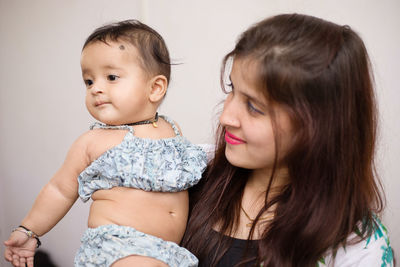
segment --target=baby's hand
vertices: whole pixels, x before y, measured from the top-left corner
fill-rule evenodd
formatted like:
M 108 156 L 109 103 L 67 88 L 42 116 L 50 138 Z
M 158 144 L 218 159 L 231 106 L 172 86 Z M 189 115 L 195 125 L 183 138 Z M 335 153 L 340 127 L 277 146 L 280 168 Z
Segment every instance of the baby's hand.
M 5 251 L 4 256 L 7 261 L 11 262 L 13 266 L 20 267 L 33 267 L 33 263 L 34 259 L 35 249 L 37 246 L 37 241 L 35 238 L 29 237 L 24 233 L 18 231 L 14 231 L 10 236 L 8 240 L 3 243 L 6 247 Z

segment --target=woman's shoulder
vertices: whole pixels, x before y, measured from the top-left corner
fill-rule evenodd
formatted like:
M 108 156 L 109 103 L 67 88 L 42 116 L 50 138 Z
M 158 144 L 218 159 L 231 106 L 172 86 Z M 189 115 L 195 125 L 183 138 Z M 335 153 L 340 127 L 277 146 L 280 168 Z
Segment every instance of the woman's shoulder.
M 387 229 L 377 217 L 374 218 L 375 223 L 370 235 L 360 241 L 361 237 L 359 230 L 354 231 L 348 238 L 347 244 L 339 248 L 336 252 L 328 251 L 324 257 L 319 261 L 317 266 L 371 266 L 394 266 L 393 259 L 393 254 L 388 235 Z M 353 242 L 358 241 L 360 242 Z

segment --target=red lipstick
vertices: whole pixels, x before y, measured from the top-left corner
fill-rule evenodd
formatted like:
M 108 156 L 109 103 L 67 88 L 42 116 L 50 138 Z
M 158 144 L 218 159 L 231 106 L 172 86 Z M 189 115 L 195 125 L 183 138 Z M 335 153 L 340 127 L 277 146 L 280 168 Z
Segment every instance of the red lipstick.
M 236 136 L 229 132 L 225 130 L 225 141 L 230 144 L 233 145 L 237 145 L 246 143 L 245 142 L 245 141 Z

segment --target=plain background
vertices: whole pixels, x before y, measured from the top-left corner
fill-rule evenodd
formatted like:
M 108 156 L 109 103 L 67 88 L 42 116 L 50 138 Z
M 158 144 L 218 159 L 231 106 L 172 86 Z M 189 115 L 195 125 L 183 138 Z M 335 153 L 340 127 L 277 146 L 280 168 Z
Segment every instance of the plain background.
M 0 239 L 5 240 L 13 227 L 18 225 L 31 206 L 39 191 L 61 165 L 71 143 L 93 122 L 84 105 L 85 90 L 81 77 L 79 64 L 81 47 L 86 37 L 97 27 L 108 22 L 131 18 L 139 19 L 157 30 L 166 40 L 174 63 L 182 63 L 172 68 L 172 80 L 166 99 L 161 108 L 161 113 L 166 114 L 178 121 L 185 135 L 192 141 L 198 143 L 213 143 L 213 133 L 221 101 L 224 97 L 219 88 L 219 72 L 221 59 L 233 46 L 239 34 L 252 24 L 266 17 L 280 13 L 303 13 L 324 18 L 340 24 L 348 24 L 362 36 L 369 51 L 375 74 L 380 113 L 380 128 L 378 156 L 378 168 L 387 194 L 387 208 L 384 217 L 395 253 L 400 256 L 400 205 L 399 188 L 400 159 L 399 89 L 398 83 L 400 64 L 400 54 L 399 50 L 400 4 L 399 0 L 312 0 L 294 1 L 272 0 L 243 1 L 235 0 L 218 1 L 206 0 L 199 1 L 177 0 L 125 0 L 117 1 L 95 0 L 25 0 L 0 0 L 0 217 Z M 81 235 L 85 229 L 90 204 L 78 202 L 59 224 L 43 238 L 43 249 L 48 251 L 59 266 L 71 266 Z M 9 266 L 4 260 L 0 258 L 0 266 Z

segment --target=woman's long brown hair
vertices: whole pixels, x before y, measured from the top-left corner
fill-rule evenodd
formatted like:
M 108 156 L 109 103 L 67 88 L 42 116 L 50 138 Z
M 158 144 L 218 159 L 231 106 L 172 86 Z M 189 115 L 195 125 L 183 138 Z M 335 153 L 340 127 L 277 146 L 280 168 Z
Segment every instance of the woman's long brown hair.
M 373 230 L 375 214 L 379 214 L 383 208 L 384 200 L 380 184 L 375 172 L 374 157 L 377 119 L 372 75 L 367 52 L 362 40 L 349 26 L 342 26 L 310 16 L 295 14 L 288 14 L 273 17 L 259 22 L 241 35 L 234 49 L 224 59 L 220 77 L 224 76 L 226 62 L 230 57 L 254 60 L 258 65 L 258 80 L 260 89 L 270 102 L 284 107 L 290 117 L 294 129 L 293 146 L 283 159 L 288 167 L 290 182 L 279 195 L 271 198 L 266 191 L 266 202 L 258 217 L 275 202 L 277 207 L 273 221 L 265 230 L 259 243 L 256 261 L 264 266 L 315 266 L 320 257 L 330 248 L 335 249 L 345 243 L 348 237 L 362 221 L 361 234 L 364 238 Z M 211 232 L 217 223 L 221 233 L 228 235 L 235 231 L 238 221 L 244 186 L 251 171 L 233 166 L 226 160 L 223 130 L 220 126 L 218 133 L 215 156 L 209 165 L 199 185 L 191 190 L 191 213 L 183 244 L 201 260 L 215 254 L 211 261 L 215 264 L 228 249 L 229 241 Z M 279 143 L 279 133 L 275 133 L 276 143 Z

